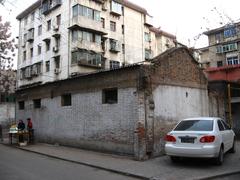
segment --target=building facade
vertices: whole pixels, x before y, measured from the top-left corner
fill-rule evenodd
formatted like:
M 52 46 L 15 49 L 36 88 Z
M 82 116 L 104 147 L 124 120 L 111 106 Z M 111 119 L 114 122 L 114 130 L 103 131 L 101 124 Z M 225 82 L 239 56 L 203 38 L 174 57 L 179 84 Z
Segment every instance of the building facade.
M 204 33 L 204 34 L 208 36 L 209 46 L 200 49 L 200 61 L 205 69 L 205 73 L 208 79 L 209 83 L 209 89 L 212 95 L 211 98 L 212 105 L 215 107 L 217 105 L 217 109 L 210 111 L 216 115 L 225 118 L 234 130 L 237 136 L 239 136 L 240 123 L 239 119 L 240 117 L 238 109 L 240 108 L 240 90 L 239 88 L 240 76 L 240 22 L 235 22 L 216 29 L 210 30 Z
M 220 67 L 229 65 L 233 65 L 240 64 L 239 58 L 240 46 L 240 33 L 239 29 L 240 27 L 240 23 L 231 23 L 219 28 L 211 30 L 203 33 L 208 36 L 209 46 L 204 48 L 200 49 L 201 53 L 201 63 L 206 65 L 204 66 L 206 67 Z
M 168 50 L 148 63 L 131 65 L 111 70 L 106 70 L 74 77 L 41 85 L 37 85 L 23 89 L 18 89 L 17 94 L 17 117 L 24 119 L 28 117 L 32 118 L 35 130 L 36 139 L 41 142 L 52 143 L 56 143 L 101 151 L 131 155 L 140 160 L 148 157 L 157 156 L 163 153 L 164 137 L 167 132 L 174 127 L 179 120 L 184 118 L 196 116 L 209 116 L 209 110 L 207 81 L 203 73 L 187 48 L 182 47 Z
M 18 78 L 17 88 L 37 84 L 43 84 L 47 82 L 65 79 L 78 74 L 82 74 L 105 69 L 111 69 L 118 68 L 125 65 L 141 62 L 149 59 L 159 54 L 168 48 L 173 47 L 176 37 L 160 30 L 154 31 L 152 28 L 151 17 L 145 9 L 126 0 L 44 0 L 39 0 L 16 17 L 19 22 L 19 44 L 18 67 Z

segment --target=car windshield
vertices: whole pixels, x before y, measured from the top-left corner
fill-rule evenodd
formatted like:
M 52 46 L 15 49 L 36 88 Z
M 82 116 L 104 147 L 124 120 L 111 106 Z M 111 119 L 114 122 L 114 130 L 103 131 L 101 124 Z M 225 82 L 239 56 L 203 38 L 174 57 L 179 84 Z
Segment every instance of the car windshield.
M 211 120 L 185 120 L 183 121 L 182 121 L 178 124 L 174 130 L 175 131 L 212 131 L 213 129 L 213 121 Z

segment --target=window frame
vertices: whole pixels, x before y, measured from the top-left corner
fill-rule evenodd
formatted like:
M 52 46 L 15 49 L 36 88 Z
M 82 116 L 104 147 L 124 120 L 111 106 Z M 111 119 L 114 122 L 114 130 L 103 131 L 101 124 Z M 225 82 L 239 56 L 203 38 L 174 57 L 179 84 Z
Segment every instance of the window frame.
M 62 94 L 61 97 L 61 106 L 63 107 L 67 107 L 72 106 L 72 94 L 70 93 L 65 93 L 67 94 Z
M 118 104 L 118 93 L 119 95 L 118 90 L 118 88 L 109 88 L 107 89 L 103 89 L 102 92 L 102 104 Z M 107 93 L 111 93 L 112 94 L 107 94 Z

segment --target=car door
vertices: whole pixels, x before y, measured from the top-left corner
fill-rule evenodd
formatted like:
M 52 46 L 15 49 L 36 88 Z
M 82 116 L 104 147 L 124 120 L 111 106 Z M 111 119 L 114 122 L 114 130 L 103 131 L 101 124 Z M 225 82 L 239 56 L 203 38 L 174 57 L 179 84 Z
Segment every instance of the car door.
M 217 122 L 219 130 L 220 135 L 222 138 L 222 142 L 224 145 L 224 152 L 226 152 L 228 148 L 228 141 L 227 143 L 228 139 L 227 131 L 225 131 L 225 128 L 223 124 L 220 119 L 217 121 Z
M 234 136 L 230 127 L 225 121 L 221 120 L 221 121 L 224 126 L 225 131 L 224 129 L 226 136 L 226 142 L 227 140 L 226 146 L 226 150 L 228 150 L 232 147 L 233 141 Z

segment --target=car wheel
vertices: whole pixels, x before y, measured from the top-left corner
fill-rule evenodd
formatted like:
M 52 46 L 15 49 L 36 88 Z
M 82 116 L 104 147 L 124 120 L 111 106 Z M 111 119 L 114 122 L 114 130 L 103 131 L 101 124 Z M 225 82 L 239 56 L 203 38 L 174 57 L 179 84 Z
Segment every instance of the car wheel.
M 231 153 L 235 153 L 236 152 L 235 145 L 236 141 L 235 143 L 235 139 L 234 137 L 232 148 L 228 151 Z
M 223 147 L 221 147 L 217 158 L 215 160 L 216 165 L 222 165 L 224 157 L 224 151 Z
M 170 156 L 171 160 L 171 161 L 175 163 L 175 162 L 179 162 L 180 158 L 175 156 Z

